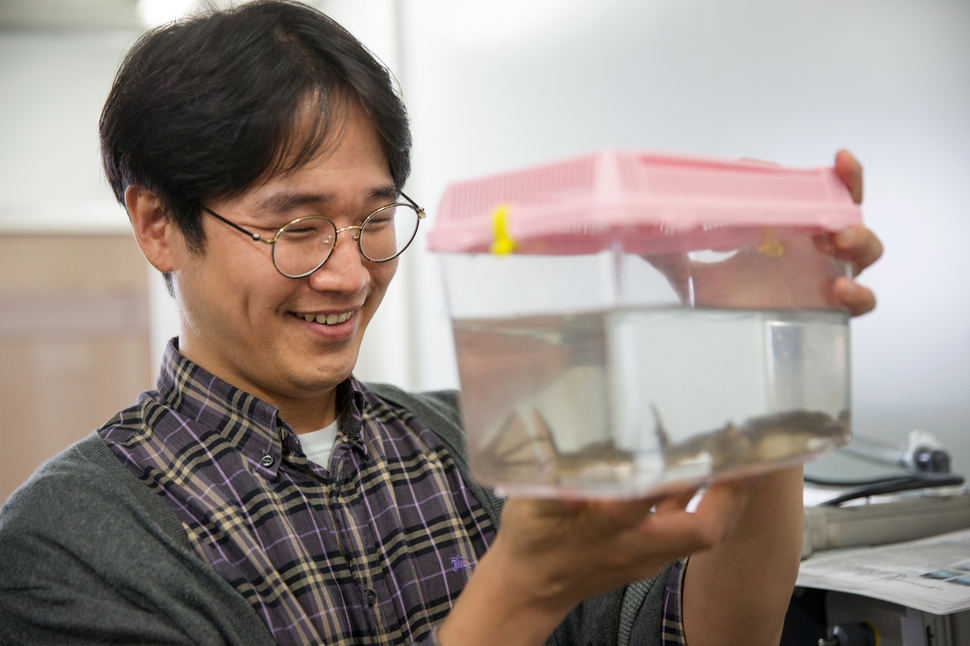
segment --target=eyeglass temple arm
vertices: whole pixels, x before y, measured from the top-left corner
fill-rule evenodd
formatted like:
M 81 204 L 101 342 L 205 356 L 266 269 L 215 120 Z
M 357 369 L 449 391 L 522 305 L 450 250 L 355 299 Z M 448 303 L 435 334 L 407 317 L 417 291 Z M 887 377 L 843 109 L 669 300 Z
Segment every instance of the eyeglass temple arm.
M 421 207 L 413 200 L 408 196 L 402 192 L 400 192 L 401 197 L 403 197 L 409 204 L 415 208 L 418 214 L 419 219 L 422 219 L 426 217 L 426 213 L 423 207 Z
M 228 225 L 252 238 L 255 241 L 263 242 L 268 244 L 272 244 L 273 240 L 266 240 L 260 237 L 259 234 L 248 231 L 221 216 L 203 205 L 201 209 Z

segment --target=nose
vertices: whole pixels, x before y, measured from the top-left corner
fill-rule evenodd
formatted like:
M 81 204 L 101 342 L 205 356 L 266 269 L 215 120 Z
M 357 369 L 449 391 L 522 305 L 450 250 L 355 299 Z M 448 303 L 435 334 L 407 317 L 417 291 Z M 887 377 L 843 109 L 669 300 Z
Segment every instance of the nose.
M 370 281 L 370 274 L 367 266 L 367 262 L 361 255 L 356 242 L 353 238 L 358 229 L 348 229 L 340 232 L 337 236 L 335 245 L 329 258 L 324 265 L 309 277 L 311 287 L 318 291 L 332 291 L 347 294 L 357 294 L 365 288 Z

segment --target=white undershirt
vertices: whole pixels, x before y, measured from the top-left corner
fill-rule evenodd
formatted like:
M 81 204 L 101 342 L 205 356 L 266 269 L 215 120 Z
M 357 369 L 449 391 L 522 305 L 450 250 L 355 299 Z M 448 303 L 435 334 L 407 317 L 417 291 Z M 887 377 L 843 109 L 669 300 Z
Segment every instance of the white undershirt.
M 337 419 L 333 423 L 322 429 L 315 431 L 304 433 L 299 435 L 299 440 L 306 457 L 311 461 L 327 469 L 329 464 L 330 457 L 334 446 L 339 425 Z

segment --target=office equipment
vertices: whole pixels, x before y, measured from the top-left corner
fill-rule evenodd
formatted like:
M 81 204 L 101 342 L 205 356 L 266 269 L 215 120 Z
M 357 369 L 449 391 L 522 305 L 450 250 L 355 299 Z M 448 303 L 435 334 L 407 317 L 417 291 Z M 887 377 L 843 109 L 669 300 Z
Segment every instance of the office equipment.
M 807 589 L 824 591 L 825 623 L 830 631 L 837 626 L 870 623 L 879 637 L 879 646 L 956 646 L 970 643 L 970 530 L 964 529 L 924 539 L 874 547 L 834 550 L 816 555 L 802 562 L 798 577 L 796 598 Z M 934 508 L 955 523 L 960 517 L 965 528 L 970 526 L 966 503 L 968 496 L 964 494 L 943 499 L 947 502 Z M 929 518 L 930 514 L 914 515 L 914 504 L 906 517 L 897 506 L 897 517 L 893 518 L 891 509 L 879 510 L 887 514 L 882 520 L 882 524 L 911 525 Z M 870 529 L 877 526 L 875 516 L 869 515 Z M 863 531 L 863 524 L 858 524 L 855 529 Z M 859 507 L 885 507 L 881 504 Z
M 802 557 L 807 558 L 818 552 L 852 547 L 882 545 L 923 538 L 970 527 L 970 494 L 958 494 L 946 496 L 934 496 L 898 497 L 894 500 L 871 504 L 841 507 L 818 506 L 806 508 Z

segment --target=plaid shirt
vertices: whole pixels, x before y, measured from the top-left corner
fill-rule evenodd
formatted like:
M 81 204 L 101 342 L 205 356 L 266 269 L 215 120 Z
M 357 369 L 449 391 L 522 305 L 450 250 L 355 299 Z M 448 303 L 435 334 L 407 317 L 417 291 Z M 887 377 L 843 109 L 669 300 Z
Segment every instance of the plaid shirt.
M 197 554 L 252 604 L 279 644 L 404 644 L 431 639 L 431 629 L 444 619 L 496 531 L 478 500 L 472 495 L 439 438 L 409 412 L 382 400 L 351 377 L 338 388 L 340 428 L 327 470 L 305 459 L 297 436 L 274 407 L 226 383 L 187 360 L 170 344 L 166 352 L 156 391 L 143 394 L 136 406 L 120 413 L 99 432 L 110 448 L 129 470 L 162 496 L 180 519 Z M 664 611 L 664 634 L 679 632 L 679 603 Z
M 663 646 L 682 646 L 686 644 L 683 627 L 680 619 L 682 615 L 681 601 L 682 595 L 683 580 L 686 569 L 686 560 L 677 562 L 668 574 L 663 603 L 661 642 Z

